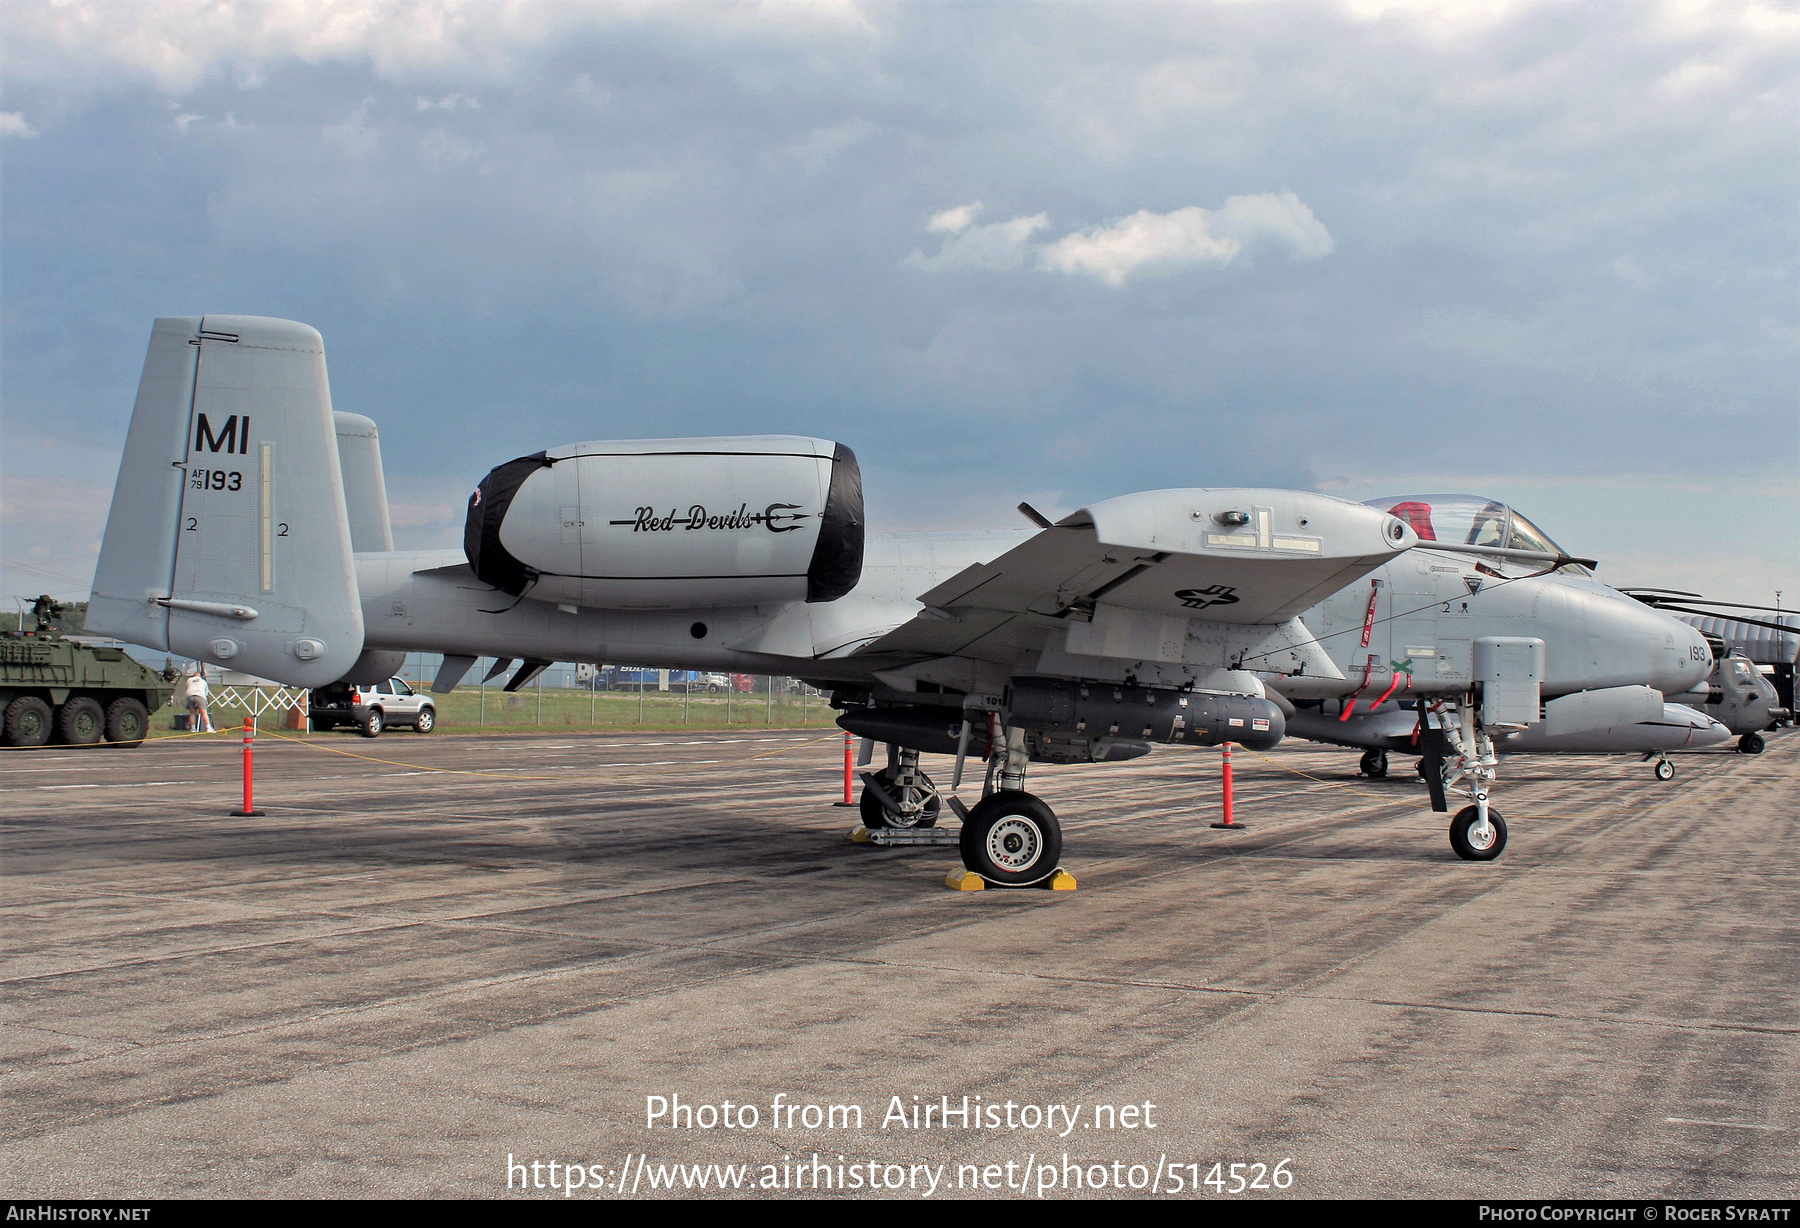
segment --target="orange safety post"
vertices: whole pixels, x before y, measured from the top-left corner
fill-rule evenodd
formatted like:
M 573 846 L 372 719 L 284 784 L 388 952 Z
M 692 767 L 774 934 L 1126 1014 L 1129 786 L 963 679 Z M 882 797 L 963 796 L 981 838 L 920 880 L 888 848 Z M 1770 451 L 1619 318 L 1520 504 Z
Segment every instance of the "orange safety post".
M 237 817 L 262 817 L 265 812 L 255 809 L 253 799 L 253 763 L 255 728 L 255 717 L 246 714 L 243 726 L 243 801 L 241 810 L 230 812 Z
M 853 735 L 847 731 L 844 735 L 843 800 L 833 803 L 833 807 L 852 807 L 856 805 L 853 794 L 854 764 Z
M 1211 823 L 1210 827 L 1229 830 L 1244 830 L 1247 825 L 1234 822 L 1234 792 L 1233 771 L 1231 761 L 1231 744 L 1226 741 L 1223 745 L 1223 765 L 1222 769 L 1223 789 L 1223 821 Z

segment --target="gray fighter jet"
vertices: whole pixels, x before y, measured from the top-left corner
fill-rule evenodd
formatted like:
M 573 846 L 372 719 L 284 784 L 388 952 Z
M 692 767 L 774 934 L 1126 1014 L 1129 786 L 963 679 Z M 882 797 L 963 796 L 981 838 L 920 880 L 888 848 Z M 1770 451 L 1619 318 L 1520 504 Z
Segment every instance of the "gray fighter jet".
M 1422 736 L 1437 810 L 1453 788 L 1470 799 L 1449 825 L 1452 846 L 1463 859 L 1490 860 L 1505 846 L 1506 823 L 1489 802 L 1499 737 L 1538 725 L 1560 735 L 1652 718 L 1711 670 L 1711 651 L 1699 631 L 1606 587 L 1509 507 L 1481 500 L 1407 497 L 1372 507 L 1301 490 L 1190 488 L 1131 493 L 1096 503 L 1023 532 L 866 535 L 857 459 L 842 443 L 784 436 L 590 442 L 533 452 L 494 467 L 470 495 L 463 551 L 390 551 L 376 435 L 366 419 L 333 416 L 320 335 L 303 324 L 255 317 L 205 316 L 155 322 L 87 614 L 89 629 L 301 686 L 387 677 L 404 651 L 445 653 L 437 688 L 452 687 L 481 655 L 518 659 L 514 688 L 555 659 L 793 675 L 831 689 L 845 729 L 889 745 L 889 766 L 864 776 L 873 816 L 896 827 L 932 823 L 943 804 L 963 815 L 960 850 L 968 867 L 996 884 L 1029 885 L 1055 873 L 1063 844 L 1058 817 L 1024 787 L 1031 762 L 1104 762 L 1146 753 L 1151 743 L 1275 745 L 1291 712 L 1356 711 L 1401 697 L 1429 701 Z M 954 795 L 969 755 L 987 764 L 982 800 L 966 809 Z M 920 771 L 921 751 L 957 756 L 948 792 Z
M 1702 749 L 1722 744 L 1732 738 L 1732 729 L 1715 717 L 1686 704 L 1664 703 L 1660 713 L 1653 719 L 1569 733 L 1549 734 L 1543 722 L 1496 739 L 1496 749 L 1502 758 L 1521 753 L 1597 755 L 1608 754 L 1635 754 L 1653 765 L 1655 778 L 1667 782 L 1676 774 L 1668 752 Z M 1297 712 L 1287 720 L 1287 735 L 1323 743 L 1362 749 L 1360 774 L 1377 780 L 1389 774 L 1389 753 L 1422 754 L 1423 715 L 1418 704 L 1389 701 L 1370 711 L 1355 714 L 1347 721 L 1338 720 L 1338 707 L 1322 705 L 1319 710 Z

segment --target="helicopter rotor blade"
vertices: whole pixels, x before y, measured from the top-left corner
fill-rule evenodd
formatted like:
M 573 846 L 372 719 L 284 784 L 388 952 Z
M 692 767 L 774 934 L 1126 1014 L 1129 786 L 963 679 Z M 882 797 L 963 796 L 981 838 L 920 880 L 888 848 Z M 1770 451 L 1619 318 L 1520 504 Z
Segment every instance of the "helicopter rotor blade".
M 1771 622 L 1762 620 L 1745 618 L 1735 615 L 1674 605 L 1659 605 L 1655 608 L 1667 611 L 1720 619 L 1734 622 L 1747 626 L 1755 626 L 1789 634 L 1800 634 L 1800 627 Z

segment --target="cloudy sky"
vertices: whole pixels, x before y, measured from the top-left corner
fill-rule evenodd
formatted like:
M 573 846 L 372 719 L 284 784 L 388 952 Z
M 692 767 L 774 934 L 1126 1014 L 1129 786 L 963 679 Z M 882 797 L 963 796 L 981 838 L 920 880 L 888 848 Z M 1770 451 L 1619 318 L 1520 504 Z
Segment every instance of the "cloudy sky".
M 1020 498 L 1053 512 L 1126 491 L 1181 485 L 1281 485 L 1348 495 L 1463 489 L 1510 499 L 1615 583 L 1659 583 L 1800 606 L 1800 326 L 1796 310 L 1800 5 L 1764 2 L 1389 3 L 1366 0 L 1204 4 L 538 3 L 449 0 L 16 0 L 4 8 L 3 477 L 5 594 L 85 595 L 152 317 L 240 312 L 303 319 L 325 335 L 335 404 L 379 421 L 402 545 L 457 545 L 465 493 L 493 464 L 548 445 L 591 438 L 783 431 L 842 439 L 862 458 L 875 528 L 1016 526 Z

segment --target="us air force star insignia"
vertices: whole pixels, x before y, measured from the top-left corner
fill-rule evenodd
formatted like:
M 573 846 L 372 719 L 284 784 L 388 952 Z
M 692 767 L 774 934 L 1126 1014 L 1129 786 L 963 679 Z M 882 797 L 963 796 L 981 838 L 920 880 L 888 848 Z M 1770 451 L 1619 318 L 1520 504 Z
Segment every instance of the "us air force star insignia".
M 1213 606 L 1238 603 L 1234 586 L 1216 584 L 1203 589 L 1190 589 L 1178 590 L 1173 594 L 1186 609 L 1203 609 Z

